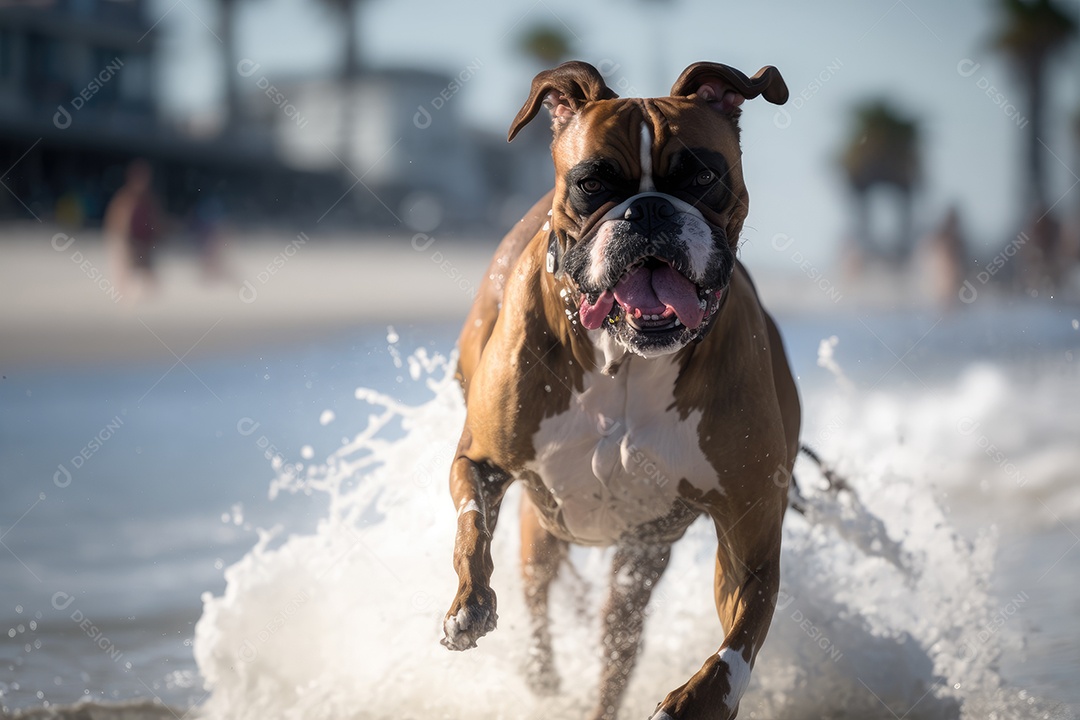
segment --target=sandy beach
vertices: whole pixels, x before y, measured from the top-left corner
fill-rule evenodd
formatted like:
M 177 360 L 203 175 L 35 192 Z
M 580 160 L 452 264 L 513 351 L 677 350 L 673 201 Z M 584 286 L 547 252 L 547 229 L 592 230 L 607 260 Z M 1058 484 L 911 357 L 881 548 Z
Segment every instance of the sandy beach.
M 0 264 L 0 366 L 7 372 L 18 368 L 172 360 L 256 347 L 272 347 L 323 337 L 339 329 L 357 326 L 442 320 L 459 321 L 465 314 L 496 242 L 453 243 L 426 236 L 400 235 L 326 235 L 277 233 L 250 233 L 230 235 L 225 252 L 226 280 L 204 280 L 195 254 L 172 245 L 160 257 L 156 292 L 138 294 L 117 284 L 100 233 L 34 226 L 10 227 L 3 232 L 4 261 Z
M 464 317 L 498 241 L 493 237 L 468 241 L 405 233 L 327 234 L 263 231 L 229 233 L 224 253 L 225 279 L 205 280 L 195 253 L 176 238 L 159 254 L 157 288 L 149 294 L 119 284 L 99 232 L 33 225 L 8 226 L 0 232 L 5 255 L 0 266 L 0 366 L 5 372 L 16 368 L 166 361 L 262 347 L 271 348 L 321 339 L 348 327 L 446 321 L 456 325 Z M 917 273 L 909 276 L 874 275 L 855 281 L 837 269 L 808 266 L 775 255 L 769 264 L 751 259 L 747 263 L 765 303 L 773 313 L 836 313 L 854 309 L 844 298 L 859 297 L 858 308 L 892 309 L 927 306 Z

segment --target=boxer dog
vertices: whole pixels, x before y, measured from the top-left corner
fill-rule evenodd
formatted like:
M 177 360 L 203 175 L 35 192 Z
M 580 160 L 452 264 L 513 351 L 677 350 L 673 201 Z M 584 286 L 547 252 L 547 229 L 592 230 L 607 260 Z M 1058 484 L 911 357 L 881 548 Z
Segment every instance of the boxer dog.
M 798 450 L 800 403 L 778 330 L 760 303 L 749 277 L 735 256 L 749 201 L 742 174 L 738 122 L 742 101 L 760 96 L 778 105 L 789 95 L 779 72 L 770 65 L 751 78 L 728 66 L 701 62 L 686 68 L 666 98 L 619 99 L 592 65 L 573 61 L 539 74 L 508 133 L 511 140 L 545 105 L 552 117 L 555 186 L 501 242 L 460 336 L 458 376 L 466 398 L 467 416 L 449 480 L 458 516 L 453 562 L 460 584 L 443 624 L 445 647 L 464 651 L 497 626 L 496 597 L 489 582 L 493 567 L 490 544 L 506 488 L 516 479 L 524 485 L 521 524 L 524 588 L 533 628 L 526 676 L 533 691 L 552 693 L 558 688 L 547 621 L 548 590 L 570 543 L 615 547 L 609 597 L 603 610 L 603 669 L 594 720 L 615 718 L 640 645 L 645 607 L 669 560 L 671 547 L 701 513 L 712 519 L 718 539 L 714 587 L 723 640 L 697 673 L 659 702 L 652 720 L 734 718 L 771 620 L 779 584 L 781 531 L 791 470 Z

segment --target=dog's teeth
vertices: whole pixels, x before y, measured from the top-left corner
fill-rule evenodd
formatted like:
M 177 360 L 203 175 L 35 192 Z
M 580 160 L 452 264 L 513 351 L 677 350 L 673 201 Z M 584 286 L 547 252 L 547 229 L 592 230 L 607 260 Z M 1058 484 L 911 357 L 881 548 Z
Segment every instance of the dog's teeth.
M 674 322 L 675 327 L 676 326 L 680 326 L 681 324 L 681 322 L 677 317 Z

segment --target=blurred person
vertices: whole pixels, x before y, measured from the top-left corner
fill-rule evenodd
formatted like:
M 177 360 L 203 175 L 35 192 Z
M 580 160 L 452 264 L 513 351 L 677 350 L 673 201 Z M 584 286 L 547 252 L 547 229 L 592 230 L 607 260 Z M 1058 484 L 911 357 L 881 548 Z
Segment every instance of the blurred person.
M 161 235 L 162 214 L 152 188 L 153 173 L 150 165 L 144 160 L 137 160 L 128 165 L 125 182 L 109 202 L 105 212 L 103 225 L 107 250 L 112 260 L 118 288 L 125 296 L 132 292 L 134 296 L 155 291 L 157 282 L 154 264 L 157 241 Z M 132 282 L 139 283 L 133 287 Z
M 948 209 L 939 227 L 923 237 L 920 248 L 921 275 L 925 282 L 930 299 L 939 307 L 945 310 L 952 309 L 960 300 L 959 290 L 962 286 L 969 267 L 969 255 L 958 208 L 954 203 Z
M 196 204 L 192 213 L 191 222 L 195 246 L 199 254 L 199 262 L 204 282 L 228 281 L 231 275 L 224 261 L 224 249 L 225 243 L 222 228 L 225 216 L 224 206 L 219 195 L 212 193 L 201 197 Z

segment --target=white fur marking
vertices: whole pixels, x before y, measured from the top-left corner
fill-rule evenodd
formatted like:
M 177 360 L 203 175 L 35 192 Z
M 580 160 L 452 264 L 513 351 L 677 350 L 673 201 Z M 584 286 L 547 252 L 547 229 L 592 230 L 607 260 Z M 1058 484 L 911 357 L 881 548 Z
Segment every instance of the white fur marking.
M 727 664 L 730 692 L 723 700 L 729 710 L 733 710 L 738 704 L 749 682 L 751 674 L 751 667 L 743 658 L 743 651 L 737 651 L 731 647 L 721 649 L 717 657 Z
M 480 509 L 478 505 L 475 500 L 469 500 L 468 502 L 462 505 L 459 509 L 458 513 L 458 517 L 470 512 L 480 512 Z
M 588 331 L 589 336 L 603 360 L 601 367 L 604 374 L 610 374 L 611 369 L 627 355 L 628 350 L 602 327 L 597 329 Z
M 668 514 L 677 500 L 679 483 L 684 478 L 703 491 L 719 487 L 716 472 L 702 451 L 699 430 L 701 410 L 694 410 L 684 421 L 674 406 L 674 385 L 681 367 L 669 356 L 649 361 L 628 353 L 613 378 L 593 371 L 585 375 L 583 391 L 572 393 L 569 408 L 559 415 L 544 419 L 532 440 L 537 452 L 526 468 L 535 471 L 560 506 L 560 524 L 581 544 L 604 545 L 614 542 L 625 533 Z M 599 348 L 598 366 L 605 360 Z
M 646 192 L 655 191 L 655 186 L 652 174 L 653 170 L 652 163 L 652 138 L 648 123 L 643 121 L 641 127 L 640 161 L 641 169 L 641 175 L 639 188 L 639 192 Z

